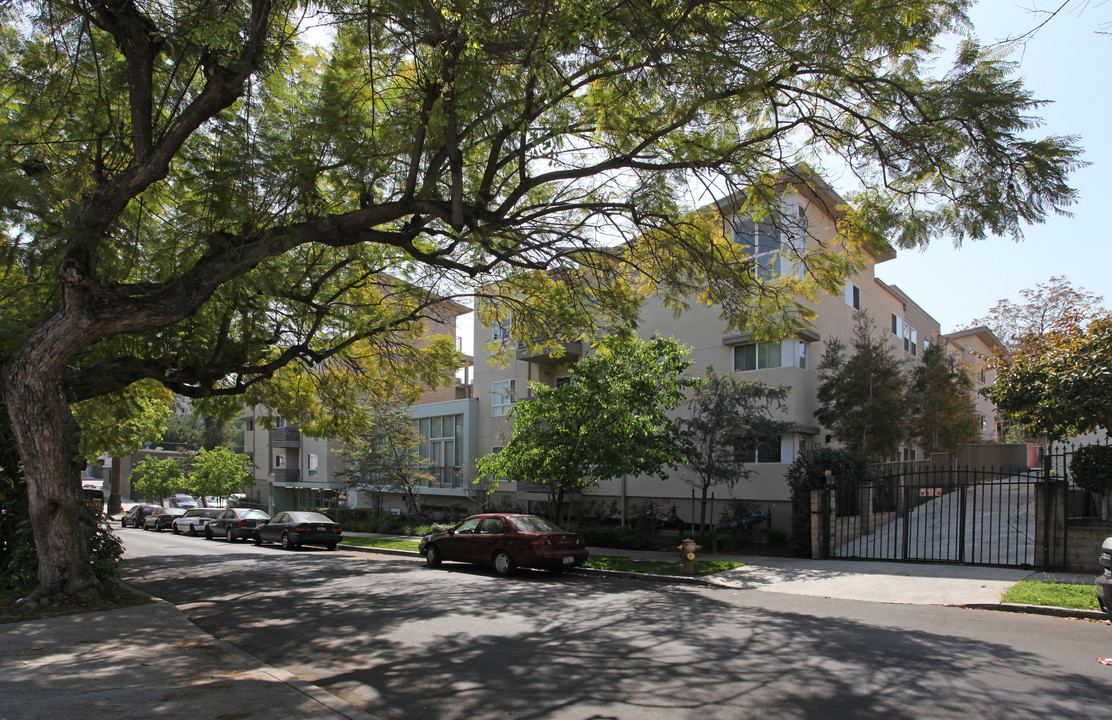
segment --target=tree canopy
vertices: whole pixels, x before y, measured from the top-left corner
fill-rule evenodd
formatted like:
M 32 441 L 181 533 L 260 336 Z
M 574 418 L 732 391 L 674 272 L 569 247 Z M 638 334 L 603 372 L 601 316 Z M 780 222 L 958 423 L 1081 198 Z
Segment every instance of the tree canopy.
M 1072 322 L 1042 335 L 1028 334 L 1012 352 L 994 354 L 992 365 L 996 372 L 996 380 L 983 391 L 996 405 L 999 411 L 1009 415 L 1035 437 L 1045 437 L 1055 440 L 1100 429 L 1112 431 L 1112 315 L 1106 314 L 1088 323 Z
M 319 435 L 335 434 L 357 398 L 449 380 L 457 359 L 452 341 L 422 342 L 429 321 L 442 316 L 444 298 L 489 294 L 512 301 L 516 329 L 527 342 L 633 321 L 640 296 L 655 292 L 679 310 L 692 298 L 724 307 L 729 324 L 779 331 L 807 322 L 810 312 L 799 299 L 840 288 L 862 248 L 1010 235 L 1073 202 L 1068 176 L 1080 157 L 1072 138 L 1033 136 L 1039 107 L 1005 61 L 967 38 L 943 76 L 932 67 L 943 34 L 966 30 L 966 0 L 907 0 L 890 12 L 854 0 L 661 3 L 650 0 L 360 2 L 277 0 L 177 2 L 18 0 L 0 6 L 0 65 L 5 93 L 0 122 L 0 258 L 0 350 L 5 400 L 25 466 L 40 566 L 38 589 L 27 605 L 63 596 L 92 599 L 99 586 L 72 554 L 77 510 L 69 459 L 78 452 L 67 424 L 68 405 L 151 379 L 215 412 L 262 401 Z M 835 158 L 859 183 L 836 214 L 841 241 L 788 249 L 805 273 L 766 279 L 752 273 L 715 213 L 685 213 L 693 188 L 706 188 L 755 216 L 775 216 L 782 192 L 820 184 L 803 166 Z
M 690 364 L 685 358 L 689 351 L 673 339 L 655 339 L 647 343 L 618 336 L 600 343 L 592 354 L 570 366 L 572 380 L 554 388 L 537 382 L 530 383 L 530 397 L 514 404 L 511 414 L 514 422 L 511 438 L 502 450 L 478 460 L 478 472 L 491 475 L 496 483 L 507 480 L 542 484 L 549 494 L 551 518 L 557 519 L 567 493 L 596 485 L 601 481 L 627 476 L 662 475 L 665 467 L 680 462 L 685 438 L 678 424 L 667 415 L 683 401 L 685 389 L 695 386 L 699 381 L 682 375 Z
M 919 364 L 912 369 L 906 394 L 909 424 L 909 435 L 926 453 L 953 452 L 960 444 L 973 443 L 979 441 L 983 418 L 977 413 L 973 393 L 973 383 L 966 368 L 954 365 L 941 343 L 933 343 L 923 351 Z
M 984 317 L 973 320 L 968 326 L 985 325 L 1010 349 L 1018 347 L 1028 335 L 1042 336 L 1053 331 L 1066 329 L 1071 325 L 1099 315 L 1104 311 L 1102 307 L 1103 297 L 1080 288 L 1074 288 L 1066 276 L 1052 276 L 1047 283 L 1037 283 L 1035 288 L 1020 290 L 1020 302 L 1007 299 L 1000 299 Z
M 225 497 L 241 491 L 253 481 L 253 464 L 248 455 L 236 453 L 229 448 L 221 446 L 211 449 L 202 449 L 191 458 L 187 487 L 195 494 L 200 497 L 203 505 L 207 505 L 205 500 L 206 496 Z
M 819 365 L 818 409 L 814 415 L 851 452 L 876 460 L 888 460 L 894 455 L 907 435 L 907 409 L 904 399 L 905 380 L 902 369 L 884 338 L 874 336 L 875 325 L 867 315 L 858 311 L 854 333 L 848 354 L 846 346 L 837 338 L 832 338 L 827 344 Z
M 708 493 L 715 486 L 724 485 L 732 489 L 739 480 L 748 478 L 753 472 L 749 467 L 755 460 L 754 453 L 746 449 L 759 449 L 763 443 L 774 442 L 779 451 L 780 435 L 790 429 L 791 423 L 777 419 L 776 415 L 783 411 L 790 388 L 770 386 L 758 381 L 745 381 L 731 374 L 721 375 L 708 368 L 699 386 L 695 388 L 688 402 L 689 415 L 677 421 L 687 435 L 688 442 L 682 451 L 683 459 L 688 469 L 687 481 L 700 492 L 700 524 L 705 527 Z

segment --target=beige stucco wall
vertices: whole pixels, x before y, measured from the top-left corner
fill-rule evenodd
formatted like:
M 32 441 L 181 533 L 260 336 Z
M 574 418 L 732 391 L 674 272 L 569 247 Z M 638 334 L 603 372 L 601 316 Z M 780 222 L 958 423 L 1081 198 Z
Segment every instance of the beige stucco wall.
M 817 407 L 818 365 L 829 340 L 836 337 L 848 345 L 854 332 L 856 311 L 843 294 L 825 296 L 810 306 L 818 313 L 811 333 L 807 333 L 806 368 L 798 368 L 798 338 L 790 338 L 782 344 L 782 360 L 786 367 L 740 373 L 746 378 L 791 387 L 784 418 L 796 424 L 799 432 L 782 437 L 782 463 L 752 465 L 753 477 L 739 482 L 733 489 L 715 487 L 716 512 L 735 498 L 773 511 L 773 526 L 786 531 L 790 512 L 785 470 L 802 447 L 827 444 L 827 432 L 813 416 Z M 733 371 L 733 347 L 746 339 L 729 329 L 716 307 L 695 306 L 678 318 L 653 297 L 646 300 L 637 330 L 644 340 L 656 335 L 675 338 L 692 348 L 690 374 L 701 375 L 709 365 L 720 373 Z M 877 333 L 884 335 L 897 358 L 906 361 L 908 370 L 922 352 L 925 341 L 935 341 L 941 332 L 938 322 L 900 290 L 876 279 L 874 261 L 887 258 L 871 258 L 871 262 L 850 282 L 858 286 L 861 309 L 874 319 Z M 491 383 L 514 378 L 519 396 L 526 392 L 528 380 L 540 380 L 548 384 L 567 370 L 559 365 L 511 361 L 507 367 L 491 366 L 486 345 L 491 339 L 491 328 L 475 326 L 475 394 L 479 401 L 479 429 L 478 448 L 480 456 L 507 442 L 511 429 L 505 418 L 491 417 Z M 655 478 L 628 478 L 603 483 L 589 495 L 608 502 L 625 498 L 628 506 L 645 498 L 675 502 L 682 518 L 690 515 L 691 486 L 685 481 L 685 469 L 674 470 L 665 482 Z M 805 206 L 810 242 L 829 241 L 834 237 L 833 221 L 816 206 L 797 197 L 789 199 L 788 213 L 800 202 Z M 905 327 L 916 329 L 914 355 L 902 332 Z M 891 333 L 892 315 L 898 316 L 901 335 Z

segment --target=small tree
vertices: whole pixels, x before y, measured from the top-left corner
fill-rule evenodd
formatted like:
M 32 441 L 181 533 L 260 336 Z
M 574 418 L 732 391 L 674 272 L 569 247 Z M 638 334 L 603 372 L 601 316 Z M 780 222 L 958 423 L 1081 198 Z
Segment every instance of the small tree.
M 1105 445 L 1091 445 L 1075 449 L 1069 467 L 1073 482 L 1083 489 L 1101 497 L 1101 517 L 1106 521 L 1109 517 L 1109 503 L 1112 493 L 1112 447 Z
M 683 400 L 684 390 L 699 383 L 682 375 L 690 363 L 684 359 L 688 350 L 673 339 L 656 339 L 646 342 L 630 339 L 612 338 L 600 346 L 596 353 L 570 366 L 573 380 L 557 388 L 531 382 L 532 398 L 513 407 L 514 426 L 510 442 L 499 452 L 479 459 L 479 472 L 494 477 L 494 489 L 504 479 L 537 483 L 548 489 L 550 518 L 557 519 L 567 493 L 596 485 L 601 481 L 628 475 L 659 475 L 663 480 L 663 468 L 681 461 L 684 435 L 679 425 L 667 416 Z
M 758 381 L 744 381 L 733 375 L 719 375 L 709 366 L 700 386 L 696 388 L 688 404 L 690 416 L 677 421 L 687 434 L 689 442 L 682 453 L 690 472 L 685 479 L 700 493 L 700 525 L 706 527 L 708 496 L 710 489 L 722 484 L 732 489 L 738 481 L 749 477 L 753 471 L 746 465 L 754 459 L 741 451 L 743 444 L 773 440 L 778 444 L 782 433 L 790 427 L 791 423 L 774 419 L 773 414 L 784 409 L 789 388 L 770 386 Z
M 873 337 L 874 324 L 866 314 L 858 311 L 851 352 L 847 358 L 845 345 L 835 337 L 828 344 L 819 365 L 818 409 L 814 415 L 842 443 L 851 451 L 872 458 L 887 459 L 893 456 L 906 435 L 906 407 L 904 397 L 905 382 L 900 366 L 883 337 Z
M 924 351 L 919 365 L 913 370 L 907 394 L 909 413 L 909 435 L 927 452 L 953 452 L 959 444 L 976 442 L 979 438 L 982 419 L 976 410 L 973 398 L 973 383 L 964 366 L 953 367 L 942 344 L 933 344 Z
M 991 363 L 997 374 L 995 382 L 983 391 L 996 405 L 1001 412 L 1011 415 L 1033 436 L 1056 439 L 1112 427 L 1112 325 L 1112 315 L 1107 314 L 1084 325 L 1075 321 L 1043 335 L 1030 334 L 1010 353 L 997 353 Z
M 794 552 L 801 557 L 810 557 L 812 544 L 811 525 L 811 491 L 825 487 L 829 481 L 827 470 L 838 488 L 852 488 L 867 477 L 867 458 L 844 449 L 832 448 L 814 448 L 801 451 L 787 471 L 792 510 L 792 531 L 789 543 Z
M 186 478 L 181 464 L 175 458 L 157 458 L 149 456 L 133 469 L 129 477 L 135 489 L 149 499 L 161 502 L 165 497 L 186 486 Z
M 999 300 L 990 310 L 988 314 L 971 322 L 969 326 L 986 325 L 1010 350 L 1019 347 L 1029 335 L 1042 336 L 1055 331 L 1066 329 L 1071 325 L 1100 313 L 1102 309 L 1103 297 L 1080 288 L 1074 288 L 1065 276 L 1052 276 L 1047 283 L 1038 283 L 1034 289 L 1020 290 L 1021 302 L 1014 302 L 1008 299 Z
M 434 479 L 427 469 L 428 463 L 420 456 L 420 446 L 424 439 L 409 414 L 400 410 L 377 407 L 357 432 L 345 438 L 343 446 L 335 452 L 345 463 L 345 469 L 339 473 L 351 487 L 366 485 L 378 486 L 402 495 L 409 515 L 419 521 L 423 520 L 423 513 L 419 500 L 419 489 L 422 482 L 427 483 Z
M 205 498 L 209 496 L 226 497 L 241 490 L 253 481 L 253 464 L 249 456 L 236 453 L 226 447 L 217 447 L 210 450 L 202 449 L 194 456 L 187 486 L 192 492 L 200 497 L 202 504 L 208 506 Z

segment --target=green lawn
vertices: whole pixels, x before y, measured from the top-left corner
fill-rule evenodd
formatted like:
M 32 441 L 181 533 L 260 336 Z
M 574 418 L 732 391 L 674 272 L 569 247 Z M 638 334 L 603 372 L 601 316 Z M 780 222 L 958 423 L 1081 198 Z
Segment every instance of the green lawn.
M 622 571 L 661 575 L 682 575 L 682 565 L 679 560 L 669 561 L 644 561 L 622 556 L 592 555 L 584 567 L 597 569 Z M 744 566 L 744 563 L 717 561 L 708 561 L 696 560 L 695 565 L 695 574 L 700 577 Z
M 419 544 L 419 540 L 398 540 L 379 538 L 374 538 L 352 537 L 344 537 L 343 544 L 365 547 L 374 547 L 387 549 L 417 551 Z
M 1019 582 L 1004 594 L 1002 601 L 1008 603 L 1049 606 L 1076 609 L 1100 609 L 1096 600 L 1093 583 L 1084 585 L 1027 580 Z

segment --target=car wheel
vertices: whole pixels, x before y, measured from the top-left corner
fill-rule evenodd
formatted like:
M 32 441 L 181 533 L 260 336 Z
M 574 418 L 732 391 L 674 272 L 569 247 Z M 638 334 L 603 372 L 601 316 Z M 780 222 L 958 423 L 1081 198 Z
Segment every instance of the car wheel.
M 436 568 L 440 566 L 442 562 L 442 558 L 438 548 L 434 544 L 429 544 L 426 548 L 426 561 L 429 568 Z
M 283 548 L 289 550 L 294 548 L 294 545 L 290 541 L 289 537 L 287 533 L 283 532 L 281 539 L 281 544 Z
M 210 528 L 206 527 L 205 532 L 205 538 L 208 540 L 213 540 L 214 536 Z
M 231 543 L 235 543 L 235 536 L 232 528 L 228 528 L 226 531 L 226 538 L 227 542 Z
M 198 535 L 196 528 L 196 525 L 192 524 L 191 523 L 189 530 L 189 535 L 195 537 Z
M 493 557 L 493 566 L 496 572 L 502 576 L 508 576 L 513 574 L 516 569 L 516 564 L 513 558 L 508 552 L 500 550 L 495 553 Z
M 177 524 L 176 523 L 171 526 L 172 535 L 173 534 L 180 534 L 180 530 Z
M 263 540 L 257 530 L 253 535 L 253 541 L 256 546 L 260 546 L 263 544 Z
M 327 551 L 333 551 L 335 550 L 337 546 L 334 542 L 325 546 Z

